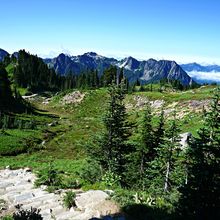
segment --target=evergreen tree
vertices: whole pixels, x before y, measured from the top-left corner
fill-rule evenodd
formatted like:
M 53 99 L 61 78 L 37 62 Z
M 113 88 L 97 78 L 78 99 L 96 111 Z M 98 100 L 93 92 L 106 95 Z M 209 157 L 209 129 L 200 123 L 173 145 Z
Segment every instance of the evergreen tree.
M 103 85 L 104 86 L 108 86 L 112 84 L 113 81 L 116 85 L 117 81 L 116 83 L 117 79 L 117 67 L 113 66 L 111 66 L 105 70 L 102 77 Z
M 155 148 L 158 149 L 159 147 L 160 146 L 164 144 L 165 130 L 165 124 L 164 111 L 162 108 L 161 113 L 159 118 L 159 122 L 157 127 L 154 133 L 155 141 Z
M 151 162 L 149 171 L 147 172 L 151 173 L 152 179 L 149 188 L 150 191 L 160 194 L 164 192 L 167 193 L 177 188 L 178 185 L 181 184 L 182 178 L 182 171 L 181 166 L 180 159 L 182 155 L 181 154 L 179 134 L 180 130 L 176 122 L 176 117 L 175 112 L 172 120 L 169 124 L 167 129 L 164 128 L 164 114 L 162 110 L 159 124 L 154 134 L 155 142 L 154 141 L 156 152 L 155 159 Z
M 12 104 L 13 99 L 12 92 L 10 86 L 10 81 L 9 81 L 7 72 L 3 66 L 1 64 L 0 67 L 0 110 L 5 108 L 5 107 L 10 105 L 11 104 Z
M 148 103 L 144 112 L 143 118 L 141 119 L 140 126 L 140 130 L 138 129 L 134 143 L 135 148 L 129 157 L 129 161 L 127 173 L 128 176 L 127 181 L 131 187 L 144 190 L 149 189 L 149 187 L 155 188 L 156 185 L 159 185 L 156 187 L 161 187 L 161 180 L 159 184 L 154 184 L 153 181 L 157 181 L 158 176 L 161 175 L 159 171 L 160 168 L 158 164 L 160 160 L 158 150 L 159 152 L 159 146 L 164 143 L 164 137 L 165 133 L 164 128 L 164 115 L 163 110 L 161 114 L 159 123 L 156 129 L 153 126 L 153 117 L 149 103 Z
M 123 176 L 124 174 L 126 162 L 126 156 L 129 150 L 127 142 L 128 138 L 131 134 L 130 132 L 131 124 L 127 120 L 127 115 L 123 100 L 125 99 L 124 85 L 120 84 L 118 88 L 114 83 L 109 89 L 109 97 L 108 108 L 106 114 L 104 118 L 104 123 L 106 131 L 102 136 L 99 144 L 96 149 L 93 149 L 93 156 L 95 155 L 97 159 L 105 170 L 119 176 Z
M 179 134 L 180 130 L 177 124 L 176 119 L 176 114 L 174 111 L 173 119 L 171 122 L 169 129 L 167 131 L 166 138 L 167 138 L 164 144 L 162 152 L 162 158 L 164 159 L 165 165 L 165 170 L 164 175 L 165 173 L 164 182 L 164 190 L 165 192 L 169 191 L 172 187 L 172 177 L 173 173 L 175 176 L 175 171 L 177 167 L 176 164 L 177 161 L 178 163 L 178 158 L 180 151 L 180 145 L 179 140 L 180 142 Z
M 187 154 L 188 162 L 187 160 L 188 179 L 187 184 L 181 189 L 182 195 L 179 206 L 180 212 L 183 216 L 192 219 L 220 219 L 220 102 L 220 91 L 218 88 L 216 92 L 215 92 L 210 111 L 206 113 L 204 126 L 198 133 L 199 138 L 195 138 L 190 142 L 189 149 Z
M 139 174 L 140 172 L 139 181 L 141 182 L 141 186 L 143 190 L 145 189 L 146 185 L 146 180 L 148 179 L 149 181 L 150 177 L 146 174 L 150 174 L 146 171 L 149 169 L 149 164 L 154 160 L 156 155 L 156 151 L 154 143 L 154 133 L 152 123 L 152 115 L 151 108 L 149 103 L 147 103 L 143 118 L 142 120 L 141 131 L 140 133 L 141 135 L 140 145 L 137 145 L 137 149 L 136 150 L 138 154 L 139 158 Z
M 125 77 L 124 76 L 124 68 L 121 68 L 119 74 L 119 85 Z

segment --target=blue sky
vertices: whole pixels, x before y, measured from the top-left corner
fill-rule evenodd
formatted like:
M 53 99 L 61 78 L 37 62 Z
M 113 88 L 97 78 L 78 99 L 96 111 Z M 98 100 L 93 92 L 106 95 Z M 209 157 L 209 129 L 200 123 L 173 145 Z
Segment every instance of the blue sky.
M 151 57 L 157 59 L 170 59 L 175 60 L 180 63 L 196 61 L 202 63 L 216 63 L 220 64 L 220 1 L 218 0 L 101 0 L 0 0 L 1 13 L 0 14 L 0 47 L 10 52 L 23 48 L 35 54 L 42 56 L 54 56 L 62 52 L 74 55 L 90 51 L 94 51 L 100 54 L 120 58 L 130 55 L 139 59 L 147 59 Z

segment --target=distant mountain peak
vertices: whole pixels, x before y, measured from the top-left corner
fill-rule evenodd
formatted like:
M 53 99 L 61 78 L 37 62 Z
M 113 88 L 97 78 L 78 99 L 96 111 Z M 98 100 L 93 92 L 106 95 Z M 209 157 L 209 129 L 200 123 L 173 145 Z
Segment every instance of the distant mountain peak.
M 89 52 L 82 54 L 88 56 L 94 57 L 99 55 L 98 54 L 94 52 Z
M 134 58 L 130 56 L 122 60 L 119 66 L 119 67 L 123 68 L 121 67 L 131 70 L 137 69 L 139 66 L 140 62 Z
M 151 58 L 146 61 L 148 62 L 156 62 L 158 61 L 152 58 Z
M 69 57 L 69 55 L 67 54 L 61 53 L 57 56 L 60 57 Z
M 3 61 L 6 56 L 10 54 L 6 51 L 0 48 L 0 62 Z

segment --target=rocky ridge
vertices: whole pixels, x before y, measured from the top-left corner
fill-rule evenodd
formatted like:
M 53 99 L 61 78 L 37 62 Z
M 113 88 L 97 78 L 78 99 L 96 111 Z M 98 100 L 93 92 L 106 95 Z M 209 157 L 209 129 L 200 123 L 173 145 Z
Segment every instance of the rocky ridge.
M 79 74 L 83 71 L 90 69 L 94 69 L 98 70 L 99 75 L 102 75 L 104 70 L 111 65 L 117 66 L 124 69 L 124 75 L 132 82 L 139 80 L 143 83 L 155 82 L 165 78 L 167 79 L 178 80 L 184 85 L 189 85 L 193 83 L 192 79 L 190 77 L 175 61 L 163 60 L 158 61 L 153 59 L 146 60 L 140 61 L 132 57 L 128 57 L 121 60 L 117 60 L 113 58 L 104 57 L 93 52 L 89 52 L 82 55 L 75 56 L 71 56 L 63 54 L 51 59 L 44 59 L 45 63 L 46 63 L 58 73 L 62 75 L 69 74 L 71 72 L 75 74 Z

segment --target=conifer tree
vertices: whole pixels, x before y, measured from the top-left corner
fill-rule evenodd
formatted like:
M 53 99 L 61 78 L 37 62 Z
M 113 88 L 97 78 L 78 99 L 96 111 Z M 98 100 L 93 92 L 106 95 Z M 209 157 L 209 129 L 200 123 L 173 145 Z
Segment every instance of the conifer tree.
M 10 86 L 10 81 L 9 81 L 7 72 L 4 67 L 0 65 L 0 109 L 2 109 L 11 104 L 12 104 L 11 102 L 13 99 L 12 92 Z
M 156 155 L 156 151 L 154 143 L 154 133 L 152 123 L 152 116 L 151 107 L 149 103 L 147 103 L 146 108 L 144 112 L 144 116 L 142 120 L 141 133 L 141 143 L 136 149 L 139 155 L 139 163 L 140 165 L 139 170 L 140 176 L 139 178 L 141 182 L 142 187 L 143 191 L 145 188 L 146 178 L 150 179 L 150 178 L 147 174 L 146 176 L 146 172 L 149 168 L 149 164 L 154 160 Z
M 177 167 L 175 165 L 178 160 L 178 158 L 180 151 L 180 145 L 179 140 L 180 142 L 179 134 L 180 130 L 177 124 L 176 115 L 176 114 L 174 111 L 173 119 L 171 122 L 169 129 L 167 131 L 166 136 L 166 140 L 163 146 L 162 155 L 163 158 L 165 163 L 164 184 L 164 191 L 166 192 L 170 190 L 172 186 L 172 180 L 171 182 L 172 176 L 172 175 Z
M 165 125 L 164 110 L 162 109 L 160 114 L 159 121 L 158 125 L 154 133 L 155 141 L 155 148 L 158 149 L 159 147 L 160 146 L 164 144 L 165 130 Z
M 220 89 L 217 89 L 214 95 L 210 110 L 205 114 L 205 122 L 203 128 L 199 130 L 198 135 L 200 137 L 191 140 L 187 154 L 188 162 L 188 180 L 186 185 L 181 189 L 182 197 L 180 200 L 179 210 L 182 215 L 193 219 L 220 219 L 220 101 Z
M 126 156 L 129 150 L 127 142 L 128 138 L 131 134 L 130 132 L 131 124 L 127 120 L 127 115 L 124 103 L 123 101 L 125 97 L 124 86 L 122 83 L 119 87 L 114 84 L 108 88 L 109 97 L 108 108 L 105 116 L 103 121 L 106 129 L 105 133 L 102 136 L 98 146 L 94 149 L 93 154 L 96 155 L 96 158 L 100 163 L 104 169 L 119 176 L 123 176 L 125 170 L 126 160 Z

